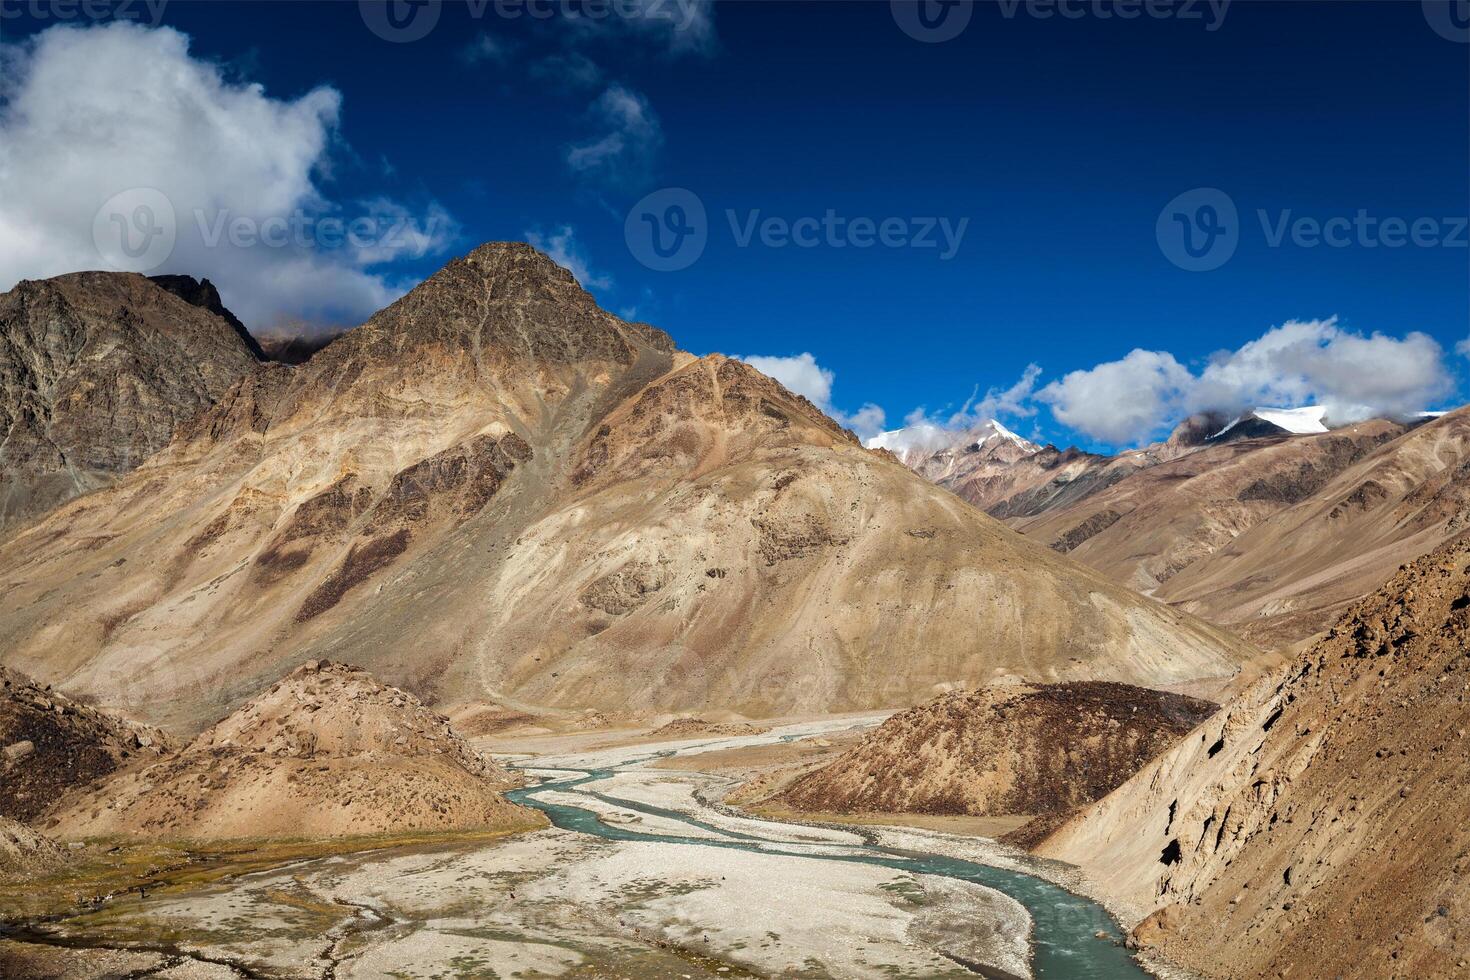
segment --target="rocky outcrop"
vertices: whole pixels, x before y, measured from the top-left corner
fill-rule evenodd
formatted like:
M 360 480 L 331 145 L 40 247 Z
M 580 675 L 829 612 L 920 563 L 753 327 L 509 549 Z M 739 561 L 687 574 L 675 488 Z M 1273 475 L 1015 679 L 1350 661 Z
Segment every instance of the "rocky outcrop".
M 185 275 L 160 275 L 149 277 L 151 281 L 189 303 L 214 314 L 228 323 L 242 342 L 258 360 L 266 360 L 267 356 L 259 344 L 240 320 L 225 307 L 216 286 L 208 279 L 198 279 Z
M 1079 864 L 1137 927 L 1134 940 L 1207 975 L 1228 977 L 1447 976 L 1463 974 L 1470 950 L 1470 805 L 1463 784 L 1470 757 L 1470 539 L 1464 537 L 1404 567 L 1380 591 L 1358 603 L 1322 639 L 1280 671 L 1263 679 L 1109 796 L 1074 819 L 1039 846 L 1038 853 Z
M 123 769 L 155 759 L 175 745 L 171 737 L 161 730 L 129 721 L 77 701 L 6 668 L 0 666 L 0 815 L 24 821 L 33 819 L 62 794 Z
M 42 834 L 10 818 L 0 815 L 0 881 L 11 878 L 54 869 L 64 863 L 64 852 L 59 844 Z
M 1048 815 L 1066 813 L 1102 797 L 1211 714 L 1217 706 L 1192 698 L 1113 683 L 1082 682 L 1043 686 L 1013 685 L 950 693 L 894 716 L 833 762 L 794 781 L 778 798 L 785 806 L 815 811 L 989 815 L 1006 814 Z
M 104 485 L 141 464 L 170 441 L 177 426 L 214 402 L 258 363 L 242 332 L 218 315 L 168 292 L 143 276 L 127 273 L 86 272 L 40 281 L 23 281 L 0 297 L 0 531 L 24 523 L 77 495 Z
M 127 835 L 202 838 L 345 835 L 454 829 L 506 829 L 536 826 L 536 815 L 506 802 L 499 792 L 518 784 L 500 766 L 476 752 L 438 715 L 412 695 L 380 683 L 364 670 L 342 664 L 308 662 L 205 732 L 179 752 L 139 770 L 111 779 L 87 793 L 72 795 L 47 814 L 45 825 L 61 836 Z

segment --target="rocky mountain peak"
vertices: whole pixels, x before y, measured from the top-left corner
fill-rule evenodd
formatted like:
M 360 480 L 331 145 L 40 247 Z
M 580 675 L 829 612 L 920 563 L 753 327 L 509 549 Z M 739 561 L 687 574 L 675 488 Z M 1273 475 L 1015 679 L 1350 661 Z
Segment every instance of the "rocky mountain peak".
M 628 323 L 602 310 L 570 273 L 532 246 L 522 243 L 492 242 L 450 262 L 399 300 L 373 316 L 362 328 L 350 332 L 331 349 L 344 362 L 365 354 L 378 361 L 411 351 L 437 348 L 455 355 L 469 354 L 481 368 L 498 364 L 535 362 L 544 365 L 597 361 L 631 364 L 641 347 L 669 353 L 675 348 L 667 334 L 645 324 Z
M 161 275 L 150 277 L 150 281 L 194 306 L 207 310 L 229 323 L 245 345 L 258 360 L 267 360 L 266 355 L 257 341 L 241 321 L 224 305 L 217 288 L 208 278 L 196 279 L 187 275 Z

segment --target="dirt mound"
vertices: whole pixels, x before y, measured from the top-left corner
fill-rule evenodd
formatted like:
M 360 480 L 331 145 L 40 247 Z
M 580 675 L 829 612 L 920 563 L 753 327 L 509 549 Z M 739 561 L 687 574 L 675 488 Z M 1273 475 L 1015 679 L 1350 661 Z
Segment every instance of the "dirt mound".
M 56 842 L 16 821 L 0 815 L 0 878 L 50 869 L 60 865 L 64 860 L 64 851 Z
M 128 721 L 71 699 L 16 672 L 0 666 L 0 814 L 22 821 L 33 819 L 64 792 L 156 757 L 176 747 L 172 738 L 158 729 Z
M 1285 668 L 1257 683 L 1194 733 L 1040 845 L 1037 852 L 1081 865 L 1105 894 L 1139 921 L 1134 939 L 1211 976 L 1463 976 L 1470 956 L 1470 797 L 1464 792 L 1470 753 L 1470 536 L 1402 568 L 1379 592 L 1354 606 L 1326 636 Z
M 1212 713 L 1217 706 L 1197 699 L 1114 683 L 1086 682 L 1052 685 L 991 687 L 972 692 L 952 692 L 892 717 L 832 763 L 795 781 L 777 799 L 792 808 L 832 812 L 902 812 L 975 815 L 1064 813 L 1100 798 Z
M 746 723 L 722 723 L 712 722 L 696 717 L 675 719 L 656 729 L 649 731 L 649 736 L 676 738 L 711 736 L 728 737 L 762 734 L 770 729 Z
M 308 662 L 165 760 L 108 781 L 90 793 L 63 801 L 45 823 L 59 835 L 70 837 L 118 834 L 195 838 L 327 836 L 405 831 L 534 826 L 538 821 L 533 813 L 505 802 L 499 791 L 517 784 L 500 766 L 476 753 L 448 724 L 409 693 L 381 684 L 365 671 L 345 664 Z

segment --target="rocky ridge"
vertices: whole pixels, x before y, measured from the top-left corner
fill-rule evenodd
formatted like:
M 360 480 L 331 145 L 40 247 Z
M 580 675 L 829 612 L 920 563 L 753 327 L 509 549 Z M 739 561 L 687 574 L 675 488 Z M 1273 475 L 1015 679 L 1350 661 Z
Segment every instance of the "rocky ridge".
M 908 705 L 945 688 L 1016 677 L 1040 681 L 1100 678 L 1159 685 L 1232 675 L 1249 651 L 1227 635 L 1141 598 L 1043 546 L 1026 541 L 857 440 L 810 403 L 737 359 L 682 353 L 662 331 L 603 312 L 568 272 L 526 245 L 490 243 L 459 259 L 298 367 L 262 364 L 190 423 L 139 473 L 68 505 L 0 545 L 0 599 L 17 612 L 0 620 L 6 662 L 108 701 L 121 688 L 141 693 L 149 719 L 196 731 L 303 659 L 349 659 L 449 710 L 479 701 L 526 713 L 587 709 L 640 718 L 686 712 L 770 715 Z
M 1470 493 L 1461 477 L 1470 460 L 1470 408 L 1436 417 L 1380 419 L 1326 429 L 1318 412 L 1259 410 L 1240 417 L 1204 412 L 1184 420 L 1166 441 L 1109 457 L 1049 446 L 1024 451 L 1012 442 L 998 448 L 962 439 L 947 448 L 906 454 L 903 459 L 918 472 L 1022 532 L 1155 598 L 1232 629 L 1263 647 L 1289 647 L 1326 628 L 1347 606 L 1379 585 L 1399 564 L 1431 550 L 1470 524 Z

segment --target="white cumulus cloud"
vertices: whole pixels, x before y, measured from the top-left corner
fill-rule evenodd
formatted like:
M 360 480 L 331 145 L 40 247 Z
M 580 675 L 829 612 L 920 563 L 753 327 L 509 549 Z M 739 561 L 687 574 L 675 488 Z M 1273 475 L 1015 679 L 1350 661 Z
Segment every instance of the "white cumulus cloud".
M 1399 337 L 1350 331 L 1331 318 L 1287 322 L 1234 350 L 1216 353 L 1198 374 L 1187 369 L 1169 352 L 1136 349 L 1123 359 L 1072 372 L 1037 392 L 1036 399 L 1049 405 L 1057 421 L 1092 438 L 1112 444 L 1133 444 L 1157 435 L 1193 411 L 1237 412 L 1256 407 L 1323 406 L 1328 423 L 1345 424 L 1376 416 L 1405 416 L 1425 409 L 1451 393 L 1455 384 L 1438 341 L 1419 331 Z
M 1169 353 L 1136 349 L 1120 360 L 1101 364 L 1091 369 L 1073 371 L 1047 385 L 1035 394 L 1038 400 L 1050 406 L 1057 421 L 1069 428 L 1105 442 L 1119 444 L 1136 442 L 1150 436 L 1166 420 L 1177 417 L 1194 380 L 1190 372 Z
M 777 381 L 794 393 L 804 396 L 826 414 L 842 425 L 853 430 L 860 438 L 866 439 L 883 431 L 885 416 L 883 409 L 873 403 L 866 403 L 854 413 L 847 413 L 835 407 L 832 402 L 832 390 L 836 377 L 834 372 L 821 366 L 810 352 L 787 356 L 768 356 L 764 355 L 742 356 L 737 358 Z
M 177 241 L 160 265 L 134 270 L 207 276 L 218 285 L 226 303 L 252 327 L 267 328 L 286 318 L 355 324 L 411 286 L 381 269 L 395 260 L 440 250 L 458 232 L 451 218 L 438 207 L 419 215 L 386 198 L 340 203 L 329 200 L 317 182 L 329 167 L 343 97 L 328 85 L 291 98 L 273 98 L 260 85 L 228 80 L 215 64 L 190 56 L 188 37 L 175 30 L 115 22 L 82 28 L 59 25 L 21 43 L 0 45 L 5 75 L 0 100 L 0 290 L 20 280 L 108 266 L 94 236 L 94 222 L 106 201 L 138 187 L 160 191 L 172 208 Z M 233 226 L 254 229 L 245 239 L 231 231 Z M 344 228 L 319 224 L 324 217 L 340 220 Z M 344 233 L 356 219 L 358 234 Z
M 610 276 L 592 271 L 586 252 L 576 239 L 574 230 L 569 226 L 563 225 L 547 234 L 536 228 L 526 232 L 527 242 L 545 253 L 555 262 L 568 270 L 585 289 L 606 289 L 612 287 L 612 280 Z
M 1366 335 L 1341 328 L 1336 318 L 1288 322 L 1233 351 L 1215 356 L 1201 374 L 1190 398 L 1194 407 L 1230 410 L 1267 405 L 1323 405 L 1331 422 L 1345 423 L 1379 415 L 1402 415 L 1419 411 L 1450 392 L 1454 382 L 1443 361 L 1443 350 L 1433 338 L 1419 331 L 1397 338 L 1378 333 Z
M 633 185 L 646 180 L 651 175 L 657 155 L 663 144 L 662 126 L 645 96 L 619 84 L 607 87 L 590 108 L 590 116 L 597 131 L 595 135 L 568 148 L 565 161 L 574 173 L 616 186 Z
M 977 387 L 959 411 L 930 413 L 926 407 L 917 407 L 906 416 L 903 429 L 885 434 L 882 446 L 898 453 L 913 450 L 933 452 L 953 446 L 962 437 L 985 423 L 1003 418 L 1030 418 L 1038 412 L 1033 402 L 1036 383 L 1043 371 L 1038 364 L 1032 363 L 1026 367 L 1017 381 L 1007 387 L 991 386 L 982 397 Z

